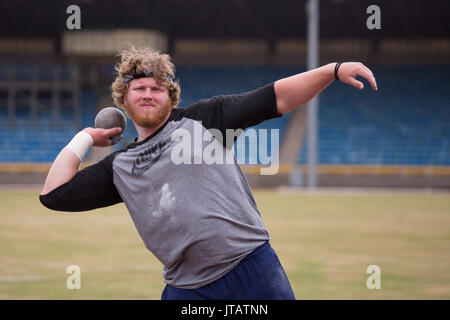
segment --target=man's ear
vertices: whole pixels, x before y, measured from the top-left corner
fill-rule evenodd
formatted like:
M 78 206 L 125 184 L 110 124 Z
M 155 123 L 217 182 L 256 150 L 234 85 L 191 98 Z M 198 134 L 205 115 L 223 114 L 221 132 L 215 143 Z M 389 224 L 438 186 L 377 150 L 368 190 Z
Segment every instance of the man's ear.
M 127 98 L 126 91 L 123 95 L 123 107 L 120 108 L 125 112 L 125 113 L 128 118 L 130 118 L 127 112 Z
M 123 97 L 123 101 L 125 107 L 127 103 L 127 92 L 124 92 Z

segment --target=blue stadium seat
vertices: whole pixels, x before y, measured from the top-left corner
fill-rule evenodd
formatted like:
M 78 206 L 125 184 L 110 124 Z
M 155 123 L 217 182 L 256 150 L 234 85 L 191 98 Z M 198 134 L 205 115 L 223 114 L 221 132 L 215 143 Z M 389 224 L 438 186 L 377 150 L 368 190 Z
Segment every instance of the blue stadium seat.
M 321 94 L 319 114 L 319 164 L 398 164 L 421 165 L 450 165 L 450 154 L 446 142 L 449 138 L 450 118 L 450 94 L 447 88 L 450 80 L 450 66 L 415 66 L 414 68 L 402 67 L 380 67 L 373 70 L 377 78 L 379 87 L 379 92 L 370 91 L 367 84 L 365 91 L 358 91 L 339 83 L 334 83 Z M 305 143 L 298 158 L 299 163 L 306 163 L 307 155 L 307 143 Z
M 365 82 L 366 89 L 361 91 L 337 82 L 330 85 L 320 96 L 318 136 L 319 140 L 318 157 L 319 164 L 352 164 L 450 165 L 450 94 L 448 88 L 450 77 L 450 66 L 439 66 L 425 65 L 412 68 L 405 66 L 389 66 L 372 68 L 379 84 L 379 92 L 373 92 Z M 27 98 L 22 96 L 21 103 L 16 111 L 16 127 L 8 127 L 7 97 L 0 94 L 0 162 L 51 162 L 79 129 L 72 126 L 73 111 L 63 96 L 61 102 L 62 110 L 61 123 L 56 126 L 52 123 L 51 99 L 44 92 L 38 99 L 39 106 L 38 121 L 33 125 L 30 119 L 30 112 Z M 209 98 L 215 95 L 240 93 L 251 90 L 281 78 L 304 71 L 304 68 L 290 66 L 202 65 L 178 65 L 177 77 L 180 81 L 182 90 L 180 108 L 185 107 L 203 98 Z M 31 79 L 29 69 L 38 67 L 38 77 L 42 82 L 51 79 L 54 68 L 65 70 L 64 75 L 69 77 L 69 65 L 58 65 L 45 63 L 24 65 L 18 70 L 17 78 L 27 80 Z M 97 95 L 87 89 L 81 95 L 81 127 L 93 126 L 97 105 Z M 279 137 L 281 142 L 291 114 L 287 114 L 281 118 L 273 119 L 260 124 L 253 129 L 279 130 Z M 116 151 L 138 135 L 132 123 L 129 119 L 123 141 L 115 146 Z M 297 159 L 299 164 L 307 163 L 307 139 Z M 262 163 L 258 154 L 248 154 L 243 163 Z M 113 64 L 104 64 L 101 73 L 113 78 Z M 4 63 L 0 65 L 0 80 L 7 79 L 8 65 Z M 268 138 L 266 150 L 271 151 L 271 142 Z M 252 150 L 245 140 L 247 151 Z

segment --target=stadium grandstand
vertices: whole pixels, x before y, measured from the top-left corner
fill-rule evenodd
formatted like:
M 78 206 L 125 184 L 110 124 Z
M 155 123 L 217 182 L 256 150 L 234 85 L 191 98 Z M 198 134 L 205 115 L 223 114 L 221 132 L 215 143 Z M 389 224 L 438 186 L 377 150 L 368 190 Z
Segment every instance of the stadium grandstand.
M 93 124 L 96 113 L 103 107 L 113 105 L 110 86 L 114 78 L 115 53 L 131 45 L 152 47 L 172 54 L 181 88 L 181 109 L 201 99 L 216 95 L 240 93 L 306 70 L 306 28 L 305 1 L 278 1 L 274 11 L 270 1 L 191 1 L 189 5 L 180 0 L 146 2 L 136 1 L 60 1 L 57 5 L 44 0 L 38 3 L 49 10 L 39 10 L 37 3 L 29 1 L 5 1 L 0 4 L 3 13 L 15 18 L 7 25 L 1 21 L 0 39 L 0 183 L 41 184 L 57 154 L 78 131 Z M 361 61 L 371 68 L 378 82 L 378 92 L 356 90 L 336 81 L 319 95 L 317 164 L 318 186 L 450 188 L 450 45 L 447 10 L 438 10 L 445 1 L 437 1 L 433 8 L 421 1 L 409 1 L 407 13 L 404 4 L 378 1 L 382 14 L 381 30 L 369 30 L 366 25 L 368 1 L 320 1 L 320 64 L 336 61 Z M 308 148 L 306 108 L 298 108 L 291 113 L 258 125 L 255 129 L 278 130 L 280 143 L 272 149 L 270 138 L 266 148 L 280 153 L 280 166 L 277 175 L 261 176 L 258 169 L 265 164 L 251 145 L 252 141 L 244 133 L 235 144 L 243 140 L 248 151 L 242 158 L 236 149 L 237 156 L 252 185 L 262 187 L 289 186 L 306 186 Z M 85 166 L 97 161 L 109 153 L 123 147 L 138 135 L 130 121 L 120 143 L 110 148 L 92 148 L 85 158 Z M 81 30 L 69 30 L 65 22 L 70 15 L 65 9 L 75 3 L 81 10 Z M 426 5 L 428 14 L 422 17 Z

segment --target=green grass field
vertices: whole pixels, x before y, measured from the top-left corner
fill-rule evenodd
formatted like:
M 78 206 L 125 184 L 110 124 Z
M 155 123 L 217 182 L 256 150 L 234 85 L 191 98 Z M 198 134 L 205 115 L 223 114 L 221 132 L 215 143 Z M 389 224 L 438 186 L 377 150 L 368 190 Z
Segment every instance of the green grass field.
M 435 194 L 431 193 L 295 193 L 255 190 L 254 193 L 265 224 L 270 232 L 272 245 L 277 252 L 294 289 L 297 299 L 450 299 L 450 198 L 448 193 Z M 84 213 L 58 213 L 47 209 L 40 204 L 37 191 L 12 191 L 0 190 L 0 299 L 159 299 L 164 286 L 161 265 L 144 246 L 123 204 Z M 66 284 L 68 265 L 78 265 L 81 269 L 81 290 L 67 290 Z M 369 290 L 365 283 L 369 275 L 365 271 L 370 264 L 381 268 L 381 289 Z

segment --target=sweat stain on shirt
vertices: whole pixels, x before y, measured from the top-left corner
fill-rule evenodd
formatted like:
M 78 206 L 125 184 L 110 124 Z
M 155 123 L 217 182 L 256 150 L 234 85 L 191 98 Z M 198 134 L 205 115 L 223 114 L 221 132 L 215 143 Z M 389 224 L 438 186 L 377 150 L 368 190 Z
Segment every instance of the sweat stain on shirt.
M 175 218 L 174 217 L 171 213 L 175 207 L 175 203 L 176 199 L 173 195 L 169 188 L 169 184 L 165 183 L 162 188 L 161 191 L 161 197 L 159 203 L 159 208 L 157 211 L 153 211 L 152 215 L 155 217 L 159 218 L 164 217 L 170 217 L 170 222 L 175 222 Z

